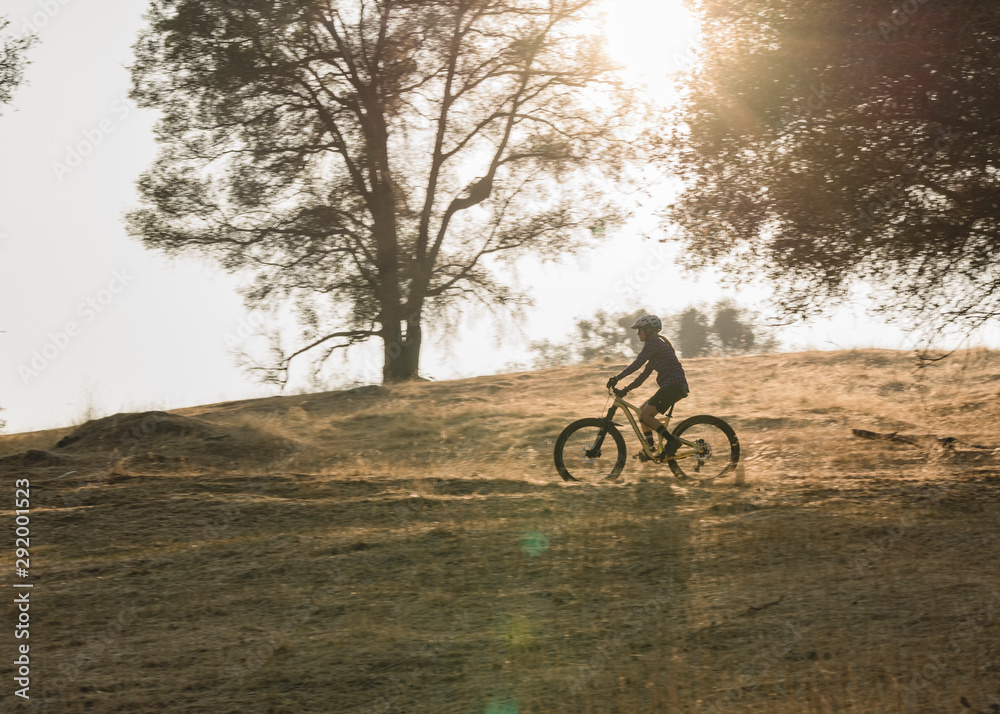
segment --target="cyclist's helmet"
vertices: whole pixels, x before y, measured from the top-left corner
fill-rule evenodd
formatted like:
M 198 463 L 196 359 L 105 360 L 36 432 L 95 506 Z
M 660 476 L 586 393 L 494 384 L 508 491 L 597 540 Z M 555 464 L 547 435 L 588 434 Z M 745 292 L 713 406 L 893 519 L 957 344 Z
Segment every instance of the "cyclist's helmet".
M 662 327 L 662 322 L 656 315 L 645 315 L 637 320 L 631 325 L 631 329 L 637 329 L 641 328 L 655 332 L 659 332 Z

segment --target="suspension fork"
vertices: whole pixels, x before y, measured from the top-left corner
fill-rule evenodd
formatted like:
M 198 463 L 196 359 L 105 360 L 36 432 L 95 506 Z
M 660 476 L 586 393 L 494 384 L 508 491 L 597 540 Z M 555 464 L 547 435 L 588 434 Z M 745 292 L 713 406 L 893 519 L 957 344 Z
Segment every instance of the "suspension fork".
M 618 408 L 618 404 L 613 404 L 609 409 L 605 417 L 601 420 L 602 424 L 593 445 L 588 451 L 588 457 L 593 457 L 600 454 L 601 447 L 610 427 L 613 425 L 613 417 Z
M 603 420 L 603 423 L 600 430 L 601 438 L 606 434 L 608 430 L 613 424 L 613 419 L 614 415 L 619 408 L 617 404 L 612 404 Z

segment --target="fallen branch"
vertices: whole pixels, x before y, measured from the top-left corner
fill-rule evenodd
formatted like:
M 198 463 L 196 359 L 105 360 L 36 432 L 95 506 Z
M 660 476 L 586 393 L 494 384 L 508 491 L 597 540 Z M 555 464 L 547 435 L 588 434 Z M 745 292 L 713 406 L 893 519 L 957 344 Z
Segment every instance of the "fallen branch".
M 919 448 L 932 448 L 936 447 L 951 451 L 955 451 L 960 446 L 967 449 L 994 451 L 994 447 L 966 443 L 954 437 L 939 437 L 932 435 L 903 435 L 895 432 L 887 434 L 857 429 L 851 429 L 854 436 L 871 440 L 881 440 L 899 443 Z

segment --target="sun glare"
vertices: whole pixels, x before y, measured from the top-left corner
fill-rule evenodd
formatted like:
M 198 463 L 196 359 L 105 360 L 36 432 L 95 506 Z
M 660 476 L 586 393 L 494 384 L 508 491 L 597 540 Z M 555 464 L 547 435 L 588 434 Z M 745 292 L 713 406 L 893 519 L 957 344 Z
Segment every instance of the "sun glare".
M 673 96 L 671 76 L 684 69 L 694 61 L 693 53 L 698 31 L 697 22 L 680 0 L 607 0 L 606 8 L 605 29 L 609 52 L 616 61 L 620 62 L 631 77 L 648 85 L 651 91 L 665 96 Z

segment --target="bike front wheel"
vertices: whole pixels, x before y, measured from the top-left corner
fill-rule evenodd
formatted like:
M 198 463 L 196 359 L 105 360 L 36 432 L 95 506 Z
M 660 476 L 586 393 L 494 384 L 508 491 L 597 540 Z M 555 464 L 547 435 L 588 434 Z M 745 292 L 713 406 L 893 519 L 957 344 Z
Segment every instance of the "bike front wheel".
M 667 462 L 675 476 L 680 479 L 701 481 L 709 483 L 734 471 L 738 464 L 740 453 L 739 441 L 732 427 L 720 418 L 707 415 L 700 415 L 685 419 L 671 433 L 694 446 L 682 445 L 678 448 L 675 458 Z
M 613 426 L 598 418 L 587 418 L 571 423 L 556 439 L 554 455 L 556 468 L 562 478 L 567 481 L 597 482 L 602 481 L 613 481 L 621 474 L 626 462 L 626 446 L 622 434 Z

